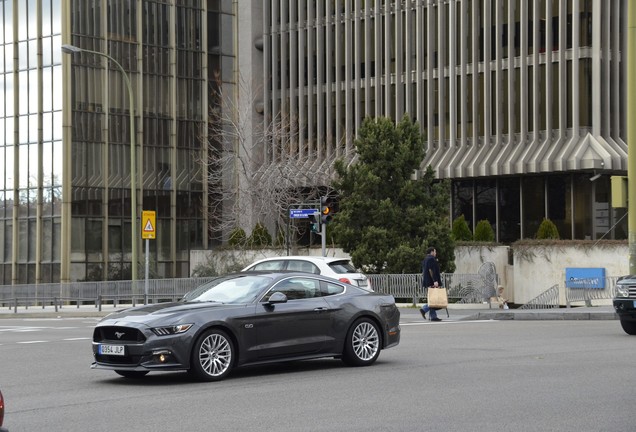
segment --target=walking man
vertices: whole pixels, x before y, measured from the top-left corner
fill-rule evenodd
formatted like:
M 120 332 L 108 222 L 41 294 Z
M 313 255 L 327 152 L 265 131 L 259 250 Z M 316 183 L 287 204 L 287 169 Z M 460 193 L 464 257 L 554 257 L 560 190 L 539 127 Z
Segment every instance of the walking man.
M 436 258 L 437 253 L 435 247 L 429 247 L 427 250 L 427 255 L 422 262 L 423 282 L 423 288 L 441 288 L 441 278 L 439 265 Z M 424 319 L 426 319 L 426 313 L 430 313 L 430 320 L 434 322 L 443 321 L 437 317 L 436 310 L 429 307 L 428 304 L 424 304 L 420 311 Z

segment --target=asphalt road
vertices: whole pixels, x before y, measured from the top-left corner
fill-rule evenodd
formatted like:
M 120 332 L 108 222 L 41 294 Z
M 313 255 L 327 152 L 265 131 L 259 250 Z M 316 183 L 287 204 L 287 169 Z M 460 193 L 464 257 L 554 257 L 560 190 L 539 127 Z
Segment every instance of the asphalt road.
M 414 315 L 404 316 L 401 345 L 383 352 L 375 365 L 367 368 L 349 368 L 332 359 L 242 369 L 234 372 L 227 380 L 217 383 L 192 382 L 185 373 L 151 374 L 138 381 L 122 379 L 112 372 L 91 370 L 90 337 L 95 318 L 35 319 L 7 319 L 0 321 L 0 385 L 6 400 L 5 426 L 12 432 L 161 431 L 489 431 L 636 431 L 635 392 L 631 386 L 636 355 L 636 338 L 624 334 L 617 320 L 557 321 L 447 321 L 440 323 L 424 323 Z

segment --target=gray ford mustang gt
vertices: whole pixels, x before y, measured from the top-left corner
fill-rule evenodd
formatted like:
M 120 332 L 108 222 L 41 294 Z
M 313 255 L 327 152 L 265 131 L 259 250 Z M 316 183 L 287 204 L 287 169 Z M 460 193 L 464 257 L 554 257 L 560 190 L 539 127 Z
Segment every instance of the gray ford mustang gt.
M 399 312 L 393 296 L 369 291 L 326 277 L 305 272 L 240 272 L 217 278 L 194 289 L 177 302 L 155 304 L 131 308 L 108 315 L 95 326 L 92 344 L 95 361 L 91 368 L 112 370 L 127 378 L 140 378 L 152 371 L 166 371 L 185 370 L 204 382 L 224 379 L 234 367 L 283 361 L 330 357 L 340 358 L 350 366 L 367 366 L 375 362 L 381 350 L 398 345 L 400 339 Z

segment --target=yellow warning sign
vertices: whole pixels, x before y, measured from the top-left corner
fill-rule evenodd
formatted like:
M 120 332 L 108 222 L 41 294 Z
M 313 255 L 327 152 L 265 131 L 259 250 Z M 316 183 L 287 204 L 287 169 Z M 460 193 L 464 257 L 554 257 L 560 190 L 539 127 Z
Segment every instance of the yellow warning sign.
M 142 211 L 142 239 L 156 239 L 156 211 Z

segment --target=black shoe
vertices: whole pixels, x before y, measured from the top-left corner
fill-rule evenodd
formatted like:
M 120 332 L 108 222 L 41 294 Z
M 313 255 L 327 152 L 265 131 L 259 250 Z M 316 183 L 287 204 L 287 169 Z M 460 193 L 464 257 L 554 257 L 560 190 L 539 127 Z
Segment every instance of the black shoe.
M 436 322 L 441 322 L 442 320 L 438 318 L 434 318 L 432 319 L 431 320 L 431 321 Z
M 420 312 L 423 318 L 426 319 L 426 312 L 425 312 L 421 309 L 420 308 Z

